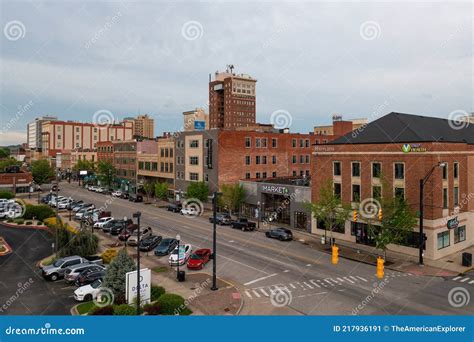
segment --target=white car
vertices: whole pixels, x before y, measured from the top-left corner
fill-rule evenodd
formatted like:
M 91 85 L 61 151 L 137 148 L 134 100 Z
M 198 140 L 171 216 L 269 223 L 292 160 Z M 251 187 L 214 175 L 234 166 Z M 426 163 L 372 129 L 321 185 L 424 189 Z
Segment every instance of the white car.
M 182 208 L 180 212 L 183 215 L 190 215 L 195 216 L 199 215 L 199 213 L 197 209 L 193 207 L 189 207 L 185 208 Z
M 97 280 L 92 283 L 87 285 L 82 286 L 78 288 L 74 291 L 74 299 L 77 301 L 90 301 L 97 298 L 98 294 L 101 292 L 102 282 L 101 280 Z
M 92 186 L 92 185 L 88 187 L 88 190 L 91 191 L 96 191 L 97 187 L 96 186 Z
M 113 191 L 111 195 L 115 197 L 120 197 L 122 196 L 122 192 L 119 190 L 115 190 L 117 191 Z
M 94 224 L 93 228 L 99 229 L 103 228 L 103 226 L 114 219 L 113 217 L 105 217 L 100 219 L 95 223 Z
M 192 251 L 192 246 L 189 244 L 179 245 L 179 262 L 178 260 L 178 247 L 176 247 L 170 255 L 169 258 L 169 264 L 172 266 L 176 265 L 179 263 L 179 265 L 183 265 L 186 263 L 190 256 Z

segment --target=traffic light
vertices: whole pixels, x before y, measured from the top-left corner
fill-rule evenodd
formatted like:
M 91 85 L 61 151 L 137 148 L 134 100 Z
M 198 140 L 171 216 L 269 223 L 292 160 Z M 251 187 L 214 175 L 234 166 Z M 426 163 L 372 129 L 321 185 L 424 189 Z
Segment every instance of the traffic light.
M 332 248 L 332 264 L 336 265 L 337 263 L 338 265 L 338 252 L 339 248 L 335 245 L 333 245 Z
M 383 217 L 383 215 L 382 208 L 380 208 L 378 212 L 378 220 L 381 221 L 382 221 Z
M 382 279 L 384 276 L 384 260 L 383 258 L 379 256 L 377 259 L 377 277 L 378 279 Z
M 354 210 L 353 213 L 353 222 L 357 222 L 358 218 L 358 214 L 357 210 Z

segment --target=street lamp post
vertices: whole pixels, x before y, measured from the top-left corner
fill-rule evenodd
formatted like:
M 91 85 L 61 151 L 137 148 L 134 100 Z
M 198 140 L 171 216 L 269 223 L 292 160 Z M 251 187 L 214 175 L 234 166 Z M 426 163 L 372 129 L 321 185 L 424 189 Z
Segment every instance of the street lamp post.
M 180 234 L 177 234 L 176 237 L 177 243 L 178 241 L 177 250 L 177 281 L 179 281 L 179 270 L 180 254 Z
M 430 171 L 426 174 L 424 178 L 420 179 L 419 184 L 420 197 L 419 210 L 419 265 L 422 266 L 424 265 L 423 257 L 423 253 L 425 241 L 424 236 L 423 230 L 424 208 L 424 187 L 427 182 L 434 171 L 437 167 L 441 167 L 441 168 L 446 166 L 446 162 L 439 162 L 432 167 Z
M 219 192 L 215 191 L 212 198 L 213 212 L 213 250 L 212 252 L 213 258 L 212 257 L 213 262 L 213 281 L 211 289 L 213 291 L 218 290 L 217 283 L 217 268 L 216 264 L 217 260 L 217 233 L 216 235 L 217 229 L 216 223 L 217 217 L 216 219 L 217 213 L 217 203 Z
M 140 251 L 139 247 L 140 243 L 140 221 L 141 213 L 142 212 L 138 211 L 133 214 L 133 217 L 137 219 L 137 299 L 136 314 L 140 316 L 140 303 L 141 305 L 140 294 L 141 289 L 140 286 Z
M 261 229 L 260 228 L 260 215 L 261 207 L 261 203 L 259 200 L 257 203 L 257 230 Z

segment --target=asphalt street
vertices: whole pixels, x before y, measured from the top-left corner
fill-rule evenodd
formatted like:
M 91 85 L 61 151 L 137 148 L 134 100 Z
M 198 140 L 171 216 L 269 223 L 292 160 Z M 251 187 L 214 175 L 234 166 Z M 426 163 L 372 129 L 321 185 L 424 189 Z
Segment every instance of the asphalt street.
M 299 241 L 284 242 L 266 238 L 262 232 L 244 232 L 225 226 L 218 226 L 218 262 L 217 266 L 218 276 L 230 281 L 241 290 L 245 302 L 243 314 L 348 315 L 352 314 L 367 315 L 467 315 L 473 313 L 474 305 L 470 298 L 474 289 L 474 282 L 466 281 L 461 283 L 452 277 L 419 276 L 387 270 L 383 280 L 377 280 L 375 266 L 340 258 L 338 265 L 331 265 L 331 256 Z M 142 225 L 152 227 L 155 234 L 172 237 L 179 233 L 183 243 L 191 243 L 194 249 L 212 247 L 212 225 L 203 217 L 188 217 L 141 203 L 135 203 L 88 191 L 73 184 L 61 183 L 61 194 L 94 203 L 98 207 L 107 206 L 115 218 L 132 217 L 132 213 L 138 210 L 142 212 Z M 461 305 L 450 299 L 460 286 L 465 297 L 470 297 Z M 205 271 L 211 272 L 211 264 L 207 264 Z

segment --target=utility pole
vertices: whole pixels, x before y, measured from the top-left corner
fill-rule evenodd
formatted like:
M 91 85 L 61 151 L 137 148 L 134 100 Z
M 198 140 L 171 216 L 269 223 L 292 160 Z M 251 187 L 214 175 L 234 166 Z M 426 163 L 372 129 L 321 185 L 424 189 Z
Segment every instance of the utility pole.
M 216 273 L 217 273 L 216 267 L 217 257 L 217 247 L 216 238 L 217 240 L 216 231 L 216 227 L 217 205 L 217 201 L 219 193 L 216 190 L 213 194 L 212 200 L 213 210 L 213 264 L 213 272 L 212 285 L 211 290 L 213 291 L 218 290 L 217 283 L 217 277 Z
M 140 248 L 139 250 L 140 242 L 140 221 L 141 213 L 142 212 L 138 211 L 132 215 L 134 216 L 132 217 L 137 218 L 137 271 L 137 299 L 136 314 L 139 315 L 141 314 L 140 305 L 141 302 L 140 297 L 140 290 L 141 292 L 140 283 Z

